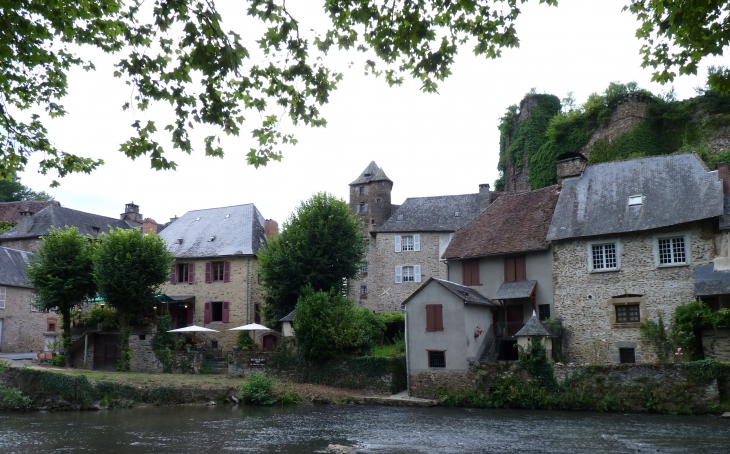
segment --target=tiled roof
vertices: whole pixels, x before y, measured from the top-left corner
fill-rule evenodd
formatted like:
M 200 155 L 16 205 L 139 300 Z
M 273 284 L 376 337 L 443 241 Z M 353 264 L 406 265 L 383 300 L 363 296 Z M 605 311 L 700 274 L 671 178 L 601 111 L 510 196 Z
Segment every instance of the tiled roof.
M 32 255 L 32 253 L 8 248 L 4 247 L 0 247 L 0 285 L 31 288 L 27 281 L 27 276 L 25 270 L 25 264 Z
M 255 255 L 258 251 L 260 246 L 266 241 L 264 231 L 264 218 L 252 203 L 234 206 L 189 211 L 166 227 L 159 235 L 167 242 L 168 250 L 177 258 L 202 258 L 224 256 Z
M 435 231 L 452 232 L 457 230 L 473 219 L 479 212 L 479 194 L 458 195 L 414 198 L 407 198 L 404 203 L 397 208 L 386 222 L 373 232 L 379 233 L 388 232 L 404 232 Z
M 694 292 L 695 296 L 724 295 L 730 293 L 730 270 L 715 270 L 714 263 L 696 265 L 694 269 Z
M 20 210 L 21 211 L 27 210 L 36 213 L 47 207 L 52 205 L 57 206 L 61 206 L 59 201 L 20 201 L 16 202 L 0 202 L 0 221 L 7 221 L 16 225 Z
M 32 218 L 32 224 L 26 234 L 19 234 L 17 226 L 0 236 L 0 240 L 17 238 L 36 237 L 48 235 L 51 227 L 62 228 L 67 227 L 77 227 L 82 235 L 90 235 L 94 237 L 103 232 L 107 232 L 112 228 L 119 227 L 125 229 L 131 228 L 122 220 L 57 206 L 52 205 L 45 208 L 34 214 Z
M 558 197 L 557 185 L 534 191 L 514 193 L 504 193 L 499 197 L 471 222 L 456 232 L 442 257 L 446 259 L 454 259 L 548 249 L 549 245 L 546 240 L 546 236 Z
M 294 310 L 288 314 L 284 317 L 279 320 L 281 322 L 290 321 L 288 322 L 293 322 L 295 318 L 296 314 L 296 310 Z
M 533 315 L 528 321 L 522 329 L 515 334 L 515 337 L 526 336 L 552 336 L 551 332 L 545 328 L 533 312 Z
M 537 284 L 537 280 L 527 280 L 529 281 L 505 282 L 501 284 L 494 298 L 502 300 L 505 299 L 510 299 L 527 298 L 531 296 Z
M 565 179 L 547 238 L 554 240 L 647 230 L 721 216 L 723 212 L 723 189 L 717 171 L 709 171 L 695 154 L 677 154 L 642 158 L 587 166 L 581 177 Z M 637 205 L 629 205 L 630 196 L 637 196 Z
M 384 173 L 383 169 L 379 168 L 373 160 L 355 181 L 349 184 L 351 185 L 355 185 L 368 183 L 376 181 L 388 181 L 393 182 Z
M 425 283 L 404 300 L 403 304 L 405 304 L 409 301 L 432 281 L 441 285 L 467 304 L 474 304 L 495 307 L 501 307 L 499 303 L 492 301 L 485 297 L 476 290 L 472 288 L 468 287 L 448 281 L 434 278 L 429 278 Z

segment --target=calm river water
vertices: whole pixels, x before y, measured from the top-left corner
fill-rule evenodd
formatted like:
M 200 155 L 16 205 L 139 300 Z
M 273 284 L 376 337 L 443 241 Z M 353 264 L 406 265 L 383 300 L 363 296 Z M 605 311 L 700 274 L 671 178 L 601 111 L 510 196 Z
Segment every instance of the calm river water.
M 629 452 L 694 453 L 730 453 L 730 421 L 712 417 L 670 416 L 565 412 L 381 407 L 347 406 L 300 406 L 269 408 L 241 406 L 169 406 L 93 412 L 18 413 L 0 412 L 0 453 L 80 452 L 191 453 L 215 452 L 276 453 L 301 453 L 324 452 L 329 443 L 355 445 L 360 452 L 379 453 L 625 453 Z

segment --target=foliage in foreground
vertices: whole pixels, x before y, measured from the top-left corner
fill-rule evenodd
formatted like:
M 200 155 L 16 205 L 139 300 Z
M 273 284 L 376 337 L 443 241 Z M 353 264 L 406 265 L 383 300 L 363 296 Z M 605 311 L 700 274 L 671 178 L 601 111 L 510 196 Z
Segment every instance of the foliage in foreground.
M 26 410 L 30 409 L 32 402 L 28 396 L 24 396 L 21 391 L 17 390 L 17 389 L 0 385 L 0 409 L 7 410 Z
M 249 375 L 246 382 L 239 386 L 239 391 L 243 400 L 248 403 L 252 403 L 262 405 L 271 405 L 277 402 L 278 399 L 274 396 L 273 392 L 277 382 L 275 377 L 267 375 L 262 372 L 256 372 Z M 292 399 L 291 395 L 288 399 Z

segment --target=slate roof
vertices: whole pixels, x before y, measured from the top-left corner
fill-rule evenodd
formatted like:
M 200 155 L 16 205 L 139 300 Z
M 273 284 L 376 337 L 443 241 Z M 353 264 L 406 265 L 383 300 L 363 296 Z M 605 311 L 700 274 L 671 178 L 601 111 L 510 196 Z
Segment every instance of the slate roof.
M 565 179 L 547 237 L 549 241 L 571 238 L 647 230 L 721 216 L 723 212 L 723 189 L 717 171 L 709 171 L 695 154 L 680 154 L 640 158 L 587 166 L 581 177 Z M 629 196 L 642 195 L 643 204 L 628 206 Z
M 509 299 L 526 298 L 530 297 L 537 284 L 537 280 L 530 280 L 526 281 L 510 282 L 505 282 L 501 284 L 494 298 L 502 300 L 505 299 Z
M 528 321 L 521 330 L 518 331 L 515 335 L 515 337 L 528 336 L 554 336 L 551 332 L 545 328 L 534 313 Z
M 25 263 L 33 254 L 29 252 L 12 249 L 4 247 L 0 247 L 0 285 L 19 287 L 32 288 L 27 282 L 27 276 L 25 270 Z
M 714 263 L 696 265 L 694 269 L 694 294 L 697 296 L 705 296 L 730 294 L 730 270 L 714 270 Z
M 47 207 L 52 205 L 57 206 L 61 206 L 59 201 L 28 201 L 6 202 L 0 202 L 0 221 L 7 221 L 16 225 L 20 210 L 21 211 L 27 210 L 36 213 Z
M 293 322 L 295 318 L 296 314 L 296 310 L 294 310 L 287 315 L 279 320 L 281 322 L 290 321 L 288 322 Z
M 405 304 L 409 301 L 432 281 L 441 285 L 462 300 L 467 304 L 473 304 L 494 307 L 502 307 L 499 303 L 492 301 L 481 294 L 477 290 L 452 282 L 435 278 L 429 278 L 425 283 L 404 300 L 403 304 Z
M 479 194 L 459 195 L 412 198 L 406 199 L 382 226 L 374 230 L 375 233 L 392 232 L 407 232 L 430 231 L 454 232 L 466 224 L 479 214 Z
M 264 224 L 265 220 L 253 203 L 235 206 L 189 211 L 166 227 L 159 235 L 167 242 L 168 250 L 177 258 L 201 258 L 225 256 L 238 256 L 255 255 L 265 241 Z M 182 243 L 177 242 L 182 238 Z
M 376 163 L 373 160 L 355 181 L 349 184 L 351 185 L 355 185 L 368 183 L 376 181 L 388 181 L 393 182 L 386 175 L 382 169 L 378 167 Z
M 535 250 L 543 250 L 549 247 L 546 236 L 559 195 L 556 185 L 534 191 L 514 193 L 503 193 L 472 221 L 455 233 L 442 258 L 447 259 L 454 259 L 502 254 Z
M 9 239 L 35 237 L 48 235 L 51 227 L 62 228 L 67 227 L 77 227 L 82 235 L 90 235 L 94 237 L 103 232 L 109 232 L 110 228 L 114 228 L 118 227 L 129 230 L 130 226 L 122 220 L 71 209 L 59 206 L 52 205 L 45 208 L 34 214 L 32 218 L 32 224 L 27 233 L 23 234 L 18 233 L 17 226 L 0 236 L 0 240 Z

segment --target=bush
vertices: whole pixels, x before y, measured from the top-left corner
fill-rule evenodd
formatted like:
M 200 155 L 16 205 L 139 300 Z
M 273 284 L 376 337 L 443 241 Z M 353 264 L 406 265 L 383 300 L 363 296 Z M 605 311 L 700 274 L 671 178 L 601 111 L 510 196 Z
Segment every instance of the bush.
M 56 367 L 61 367 L 65 366 L 65 356 L 59 354 L 52 357 L 51 361 L 51 365 L 55 366 Z
M 80 318 L 83 325 L 89 327 L 95 327 L 98 323 L 102 323 L 103 328 L 106 330 L 112 330 L 119 329 L 119 323 L 117 311 L 111 308 L 105 307 L 97 306 L 87 313 L 82 314 Z
M 239 387 L 241 397 L 245 402 L 263 405 L 271 405 L 277 402 L 277 398 L 273 394 L 273 390 L 277 382 L 275 378 L 262 372 L 257 372 L 251 374 L 246 382 Z
M 253 345 L 252 339 L 248 331 L 241 330 L 238 335 L 237 344 L 242 350 L 251 350 Z
M 25 410 L 30 409 L 31 405 L 31 399 L 27 396 L 23 396 L 21 392 L 17 389 L 3 386 L 0 385 L 0 409 Z
M 385 324 L 385 331 L 383 337 L 383 343 L 394 342 L 396 336 L 404 334 L 405 328 L 405 315 L 401 312 L 385 312 L 377 315 L 380 320 Z

